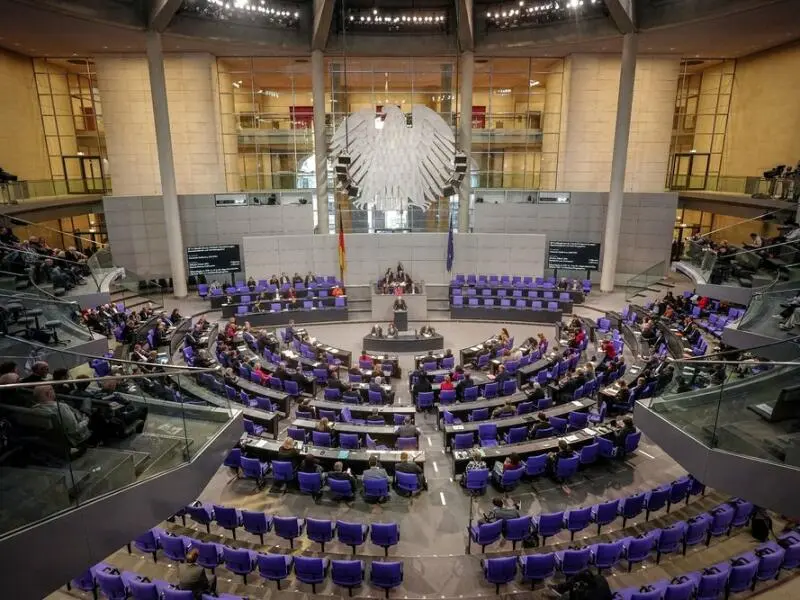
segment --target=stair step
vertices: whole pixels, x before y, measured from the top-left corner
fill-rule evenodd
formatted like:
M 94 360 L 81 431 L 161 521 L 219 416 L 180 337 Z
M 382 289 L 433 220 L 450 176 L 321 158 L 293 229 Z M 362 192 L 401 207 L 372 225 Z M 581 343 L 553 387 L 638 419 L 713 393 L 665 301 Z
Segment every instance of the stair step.
M 663 281 L 658 281 L 652 284 L 653 285 L 665 287 L 670 288 L 674 288 L 675 284 L 662 280 Z

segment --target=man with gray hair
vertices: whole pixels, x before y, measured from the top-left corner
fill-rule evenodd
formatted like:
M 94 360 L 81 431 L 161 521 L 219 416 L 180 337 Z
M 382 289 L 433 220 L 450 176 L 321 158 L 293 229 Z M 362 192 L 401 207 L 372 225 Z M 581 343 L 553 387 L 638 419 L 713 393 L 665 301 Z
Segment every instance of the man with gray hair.
M 374 392 L 378 392 L 380 395 L 382 404 L 386 404 L 386 393 L 383 387 L 383 378 L 379 375 L 374 378 L 372 382 L 369 386 L 369 391 Z
M 328 473 L 327 476 L 328 480 L 346 480 L 350 482 L 354 492 L 356 489 L 356 479 L 349 471 L 345 471 L 343 463 L 340 461 L 336 461 L 333 466 L 333 471 Z
M 14 388 L 10 389 L 0 390 L 0 402 L 7 405 L 29 407 L 32 405 L 31 396 L 28 394 L 20 391 L 20 388 Z M 0 386 L 19 383 L 19 375 L 15 372 L 9 372 L 0 376 Z
M 65 436 L 73 448 L 78 448 L 87 441 L 91 435 L 88 425 L 88 417 L 63 402 L 57 402 L 54 388 L 49 385 L 40 385 L 33 389 L 34 404 L 33 409 L 41 412 L 59 416 L 60 425 Z
M 536 401 L 540 400 L 545 398 L 545 392 L 538 381 L 534 381 L 533 384 L 533 391 L 528 395 L 529 400 Z
M 21 383 L 34 383 L 44 381 L 49 373 L 49 366 L 47 362 L 43 361 L 36 361 L 30 366 L 31 374 L 21 380 Z

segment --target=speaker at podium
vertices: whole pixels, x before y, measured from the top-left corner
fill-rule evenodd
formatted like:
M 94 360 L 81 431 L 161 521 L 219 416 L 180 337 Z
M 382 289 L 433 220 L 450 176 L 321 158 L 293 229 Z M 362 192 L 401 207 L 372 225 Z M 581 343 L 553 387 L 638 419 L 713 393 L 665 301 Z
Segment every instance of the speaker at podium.
M 400 332 L 404 332 L 408 330 L 408 310 L 396 309 L 393 312 L 394 317 L 393 318 L 396 329 Z

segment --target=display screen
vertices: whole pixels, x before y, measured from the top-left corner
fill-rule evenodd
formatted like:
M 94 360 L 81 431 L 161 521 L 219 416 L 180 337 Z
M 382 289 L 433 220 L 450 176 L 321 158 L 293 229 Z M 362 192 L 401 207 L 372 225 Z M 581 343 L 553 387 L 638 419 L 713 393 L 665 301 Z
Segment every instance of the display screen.
M 547 269 L 595 270 L 599 270 L 600 250 L 600 243 L 560 241 L 550 241 L 548 245 L 548 254 Z
M 215 245 L 213 246 L 205 246 L 191 247 L 187 248 L 187 258 L 189 275 L 213 274 L 218 273 L 236 273 L 242 270 L 241 266 L 240 245 Z

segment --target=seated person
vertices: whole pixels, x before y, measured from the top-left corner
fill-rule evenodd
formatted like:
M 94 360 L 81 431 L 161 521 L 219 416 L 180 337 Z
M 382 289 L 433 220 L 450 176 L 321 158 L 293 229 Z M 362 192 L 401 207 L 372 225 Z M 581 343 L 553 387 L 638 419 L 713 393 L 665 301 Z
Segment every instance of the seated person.
M 487 469 L 487 465 L 482 458 L 481 451 L 477 449 L 473 449 L 471 453 L 471 460 L 467 463 L 466 468 L 467 472 L 475 470 Z M 466 478 L 461 481 L 464 486 Z
M 528 394 L 528 399 L 533 401 L 537 401 L 545 398 L 546 396 L 545 392 L 541 385 L 538 381 L 534 381 L 532 385 L 532 391 Z
M 362 480 L 377 479 L 385 479 L 388 483 L 389 477 L 384 468 L 380 466 L 377 455 L 370 455 L 368 462 L 368 469 L 365 470 L 362 475 Z
M 293 276 L 292 280 L 292 284 L 295 285 L 299 283 L 304 283 L 304 280 L 302 276 L 297 272 Z
M 612 411 L 627 410 L 627 407 L 630 401 L 630 394 L 631 392 L 626 381 L 620 379 L 618 383 L 619 387 L 619 390 L 612 401 L 612 406 L 610 407 Z
M 331 290 L 331 296 L 336 297 L 340 297 L 344 295 L 344 292 L 342 288 L 335 284 Z
M 440 391 L 451 391 L 455 389 L 451 379 L 451 377 L 448 373 L 440 384 Z
M 294 288 L 295 287 L 289 287 L 286 291 L 284 295 L 284 299 L 288 301 L 289 303 L 294 304 L 297 302 L 296 292 Z
M 34 404 L 32 408 L 37 411 L 53 415 L 58 415 L 63 434 L 69 442 L 72 448 L 78 449 L 90 439 L 92 433 L 89 429 L 89 420 L 86 415 L 74 409 L 66 403 L 56 401 L 56 394 L 54 388 L 50 385 L 41 385 L 35 387 L 33 391 Z
M 510 339 L 510 335 L 507 329 L 508 328 L 502 327 L 498 335 L 498 339 L 501 345 L 502 345 L 506 344 L 509 340 Z
M 329 421 L 325 416 L 316 424 L 315 431 L 325 433 L 332 433 L 332 427 Z
M 330 389 L 337 389 L 342 394 L 350 390 L 350 387 L 341 381 L 331 372 L 328 377 L 326 386 Z
M 398 311 L 396 310 L 401 310 L 405 311 L 407 310 L 407 306 L 402 296 L 397 296 L 393 304 L 393 310 Z
M 269 280 L 269 285 L 279 286 L 282 284 L 281 283 L 277 276 L 274 273 Z
M 360 356 L 359 358 L 359 362 L 363 361 L 365 362 L 370 361 L 368 362 L 373 362 L 373 358 L 364 350 Z
M 513 379 L 511 375 L 507 371 L 505 365 L 501 364 L 498 368 L 498 371 L 494 379 L 494 380 L 498 385 L 499 390 L 502 391 L 503 386 L 505 381 Z
M 409 454 L 405 451 L 400 454 L 400 460 L 395 467 L 396 472 L 410 473 L 417 475 L 420 487 L 426 491 L 428 487 L 422 468 L 415 462 L 409 460 Z
M 562 277 L 558 283 L 557 285 L 557 289 L 561 291 L 566 291 L 569 289 L 569 285 L 568 281 L 566 277 Z
M 493 467 L 494 474 L 498 477 L 502 476 L 504 471 L 518 469 L 521 465 L 521 459 L 517 453 L 511 453 L 502 463 L 498 461 L 494 463 L 494 469 Z
M 178 589 L 181 590 L 191 591 L 196 600 L 200 600 L 203 595 L 210 594 L 216 595 L 216 587 L 217 579 L 214 574 L 209 581 L 204 568 L 196 563 L 200 552 L 195 548 L 191 548 L 186 554 L 186 562 L 178 565 L 179 578 Z
M 413 437 L 417 438 L 419 435 L 419 431 L 416 427 L 412 422 L 411 417 L 405 417 L 403 424 L 397 427 L 395 431 L 398 437 Z M 379 416 L 380 420 L 384 417 Z
M 327 480 L 345 480 L 350 482 L 353 491 L 355 491 L 357 485 L 356 478 L 351 474 L 349 469 L 345 472 L 343 463 L 340 461 L 336 461 L 333 466 L 333 471 L 327 473 Z
M 278 455 L 283 459 L 290 459 L 293 461 L 299 457 L 299 450 L 295 446 L 295 440 L 290 437 L 286 437 L 283 441 L 281 445 L 278 450 Z
M 573 458 L 574 453 L 570 446 L 564 439 L 560 439 L 558 443 L 558 450 L 555 452 L 548 453 L 548 463 L 551 470 L 554 474 L 556 472 L 558 461 L 563 458 Z
M 372 328 L 370 334 L 370 335 L 375 337 L 382 338 L 383 336 L 383 331 L 381 327 L 377 324 L 375 324 Z
M 314 407 L 310 405 L 311 399 L 306 396 L 298 405 L 296 410 L 302 412 L 311 414 L 314 419 L 316 412 Z
M 434 336 L 435 332 L 434 328 L 428 324 L 426 324 L 422 326 L 422 327 L 419 331 L 420 336 L 427 337 Z
M 506 418 L 514 416 L 516 412 L 515 408 L 508 401 L 505 404 L 499 407 L 495 408 L 491 415 L 492 419 L 502 418 Z
M 519 506 L 513 502 L 510 498 L 502 497 L 495 497 L 492 501 L 492 508 L 488 513 L 484 513 L 483 517 L 477 521 L 480 524 L 484 524 L 502 520 L 514 519 L 520 517 Z
M 531 428 L 530 431 L 530 438 L 534 439 L 537 432 L 544 429 L 552 428 L 547 416 L 544 412 L 539 412 L 537 415 L 537 420 Z
M 246 285 L 250 291 L 251 292 L 255 291 L 255 290 L 257 286 L 256 280 L 251 276 L 250 276 L 247 281 Z
M 464 375 L 462 379 L 457 382 L 456 389 L 457 399 L 463 399 L 464 395 L 464 390 L 473 387 L 475 385 L 470 373 L 464 371 Z
M 376 376 L 373 380 L 369 385 L 369 391 L 379 392 L 381 396 L 381 402 L 384 403 L 386 402 L 386 393 L 383 387 L 383 381 L 381 376 Z
M 393 322 L 390 322 L 387 327 L 387 337 L 397 337 L 398 335 L 398 331 L 396 327 Z
M 724 383 L 727 377 L 726 366 L 725 364 L 718 364 L 713 367 L 711 378 L 711 382 L 716 385 L 720 385 Z M 55 372 L 54 374 L 54 380 L 55 378 Z
M 311 454 L 307 454 L 302 460 L 298 468 L 298 472 L 305 473 L 316 473 L 320 474 L 323 482 L 325 481 L 324 470 L 319 464 L 318 459 Z
M 621 428 L 616 421 L 612 421 L 610 424 L 614 432 L 614 445 L 619 448 L 624 448 L 626 439 L 629 434 L 632 434 L 637 432 L 632 416 L 627 416 L 623 418 Z
M 422 392 L 428 392 L 432 391 L 432 386 L 430 380 L 424 373 L 420 372 L 417 376 L 416 381 L 413 386 L 412 391 L 415 399 Z

